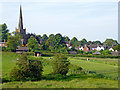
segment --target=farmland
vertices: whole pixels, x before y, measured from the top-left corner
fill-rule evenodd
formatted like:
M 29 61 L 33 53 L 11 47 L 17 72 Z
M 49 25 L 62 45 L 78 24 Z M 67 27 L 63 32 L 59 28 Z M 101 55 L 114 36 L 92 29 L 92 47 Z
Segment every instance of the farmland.
M 21 56 L 15 53 L 7 52 L 3 52 L 2 55 L 2 77 L 4 81 L 3 80 L 2 87 L 5 88 L 117 88 L 118 86 L 118 80 L 117 82 L 118 74 L 118 70 L 117 72 L 118 66 L 118 59 L 104 58 L 95 58 L 91 57 L 89 61 L 87 61 L 87 57 L 70 57 L 69 55 L 68 60 L 70 61 L 71 65 L 70 64 L 70 69 L 66 77 L 58 76 L 51 76 L 50 74 L 52 71 L 52 59 L 49 59 L 53 57 L 46 57 L 44 56 L 42 61 L 43 69 L 43 79 L 39 81 L 23 81 L 25 82 L 19 81 L 10 81 L 9 74 L 12 68 L 14 67 L 17 60 L 17 59 Z M 77 66 L 79 66 L 83 68 L 83 71 L 86 73 L 81 73 L 75 70 Z M 42 57 L 37 57 L 29 56 L 29 58 L 40 58 Z

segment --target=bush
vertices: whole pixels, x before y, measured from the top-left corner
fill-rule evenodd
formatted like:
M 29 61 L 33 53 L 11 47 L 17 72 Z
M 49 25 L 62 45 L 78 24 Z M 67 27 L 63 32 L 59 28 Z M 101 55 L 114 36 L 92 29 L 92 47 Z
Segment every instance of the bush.
M 56 74 L 66 75 L 69 69 L 69 64 L 70 64 L 68 60 L 66 59 L 68 58 L 61 54 L 56 54 L 53 58 L 53 73 Z
M 41 76 L 43 69 L 42 71 L 43 68 L 41 62 L 42 61 L 33 60 L 29 60 L 27 59 L 27 55 L 23 54 L 25 55 L 21 55 L 23 56 L 18 60 L 18 63 L 16 63 L 16 67 L 14 67 L 10 73 L 10 76 L 16 80 L 40 80 Z

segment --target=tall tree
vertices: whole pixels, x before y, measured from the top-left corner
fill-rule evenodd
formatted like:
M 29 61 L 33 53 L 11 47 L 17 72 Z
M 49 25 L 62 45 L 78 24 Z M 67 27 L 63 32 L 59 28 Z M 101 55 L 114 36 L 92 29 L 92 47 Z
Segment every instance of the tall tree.
M 10 51 L 16 51 L 17 45 L 18 47 L 21 43 L 22 36 L 19 34 L 15 32 L 12 32 L 13 35 L 9 34 L 8 37 L 8 39 L 6 44 L 7 46 L 7 50 Z
M 46 34 L 43 34 L 42 39 L 44 41 L 46 41 L 48 38 Z
M 32 35 L 28 40 L 28 41 L 27 45 L 30 51 L 34 52 L 34 51 L 39 49 L 38 42 L 36 39 L 36 37 L 35 39 Z
M 106 39 L 105 42 L 102 43 L 105 44 L 108 46 L 117 45 L 118 44 L 117 40 L 110 39 Z
M 57 33 L 53 39 L 53 45 L 54 49 L 58 49 L 61 44 L 63 43 L 63 39 L 62 35 L 58 33 L 58 35 Z
M 7 26 L 4 22 L 4 24 L 0 25 L 0 38 L 1 36 L 0 41 L 4 42 L 2 41 L 6 40 L 7 41 L 9 29 L 8 31 Z
M 66 42 L 69 42 L 70 40 L 68 36 L 66 36 L 65 39 Z
M 82 45 L 82 46 L 86 44 L 87 44 L 87 40 L 84 38 L 80 41 L 80 45 Z
M 77 38 L 75 37 L 74 36 L 71 40 L 72 47 L 73 45 L 74 47 L 77 46 L 78 42 Z

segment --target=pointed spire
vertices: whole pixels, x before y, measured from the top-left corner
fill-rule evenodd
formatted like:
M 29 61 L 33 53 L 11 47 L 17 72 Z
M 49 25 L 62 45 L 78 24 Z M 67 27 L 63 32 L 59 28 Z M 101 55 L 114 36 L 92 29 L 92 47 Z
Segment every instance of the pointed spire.
M 20 11 L 19 22 L 18 27 L 19 29 L 23 29 L 23 25 L 22 14 L 22 9 L 20 4 Z

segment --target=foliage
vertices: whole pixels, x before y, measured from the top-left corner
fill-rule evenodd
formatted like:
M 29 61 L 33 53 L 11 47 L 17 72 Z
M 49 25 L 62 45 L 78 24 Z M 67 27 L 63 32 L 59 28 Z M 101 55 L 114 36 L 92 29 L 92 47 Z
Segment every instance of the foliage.
M 20 41 L 22 37 L 21 36 L 20 34 L 14 34 L 13 36 L 11 35 L 8 36 L 7 44 L 6 42 L 7 48 L 5 48 L 9 51 L 16 51 L 17 46 L 21 44 L 19 43 L 22 41 Z
M 42 37 L 42 40 L 45 41 L 48 39 L 47 35 L 45 33 Z
M 69 66 L 70 62 L 66 59 L 68 58 L 61 54 L 56 54 L 53 58 L 53 73 L 56 74 L 66 75 L 69 69 Z
M 37 61 L 29 60 L 28 60 L 26 55 L 25 54 L 23 55 L 22 56 L 18 61 L 16 64 L 16 67 L 13 68 L 10 73 L 10 76 L 16 80 L 39 80 L 41 78 L 42 70 L 43 72 L 42 67 L 43 69 L 41 62 L 36 60 Z
M 41 35 L 37 35 L 37 37 L 41 39 L 42 38 Z
M 0 25 L 0 41 L 4 42 L 2 41 L 6 40 L 7 41 L 9 29 L 8 31 L 7 26 L 4 22 L 4 24 Z
M 85 52 L 81 50 L 78 50 L 79 55 L 80 54 L 83 54 Z
M 93 44 L 101 45 L 103 44 L 99 41 L 88 41 L 87 45 L 88 43 L 88 45 Z
M 87 44 L 87 40 L 84 38 L 80 41 L 80 45 L 85 46 L 83 45 Z
M 60 48 L 60 53 L 67 54 L 68 54 L 68 52 L 67 47 L 62 47 L 64 48 Z
M 68 36 L 66 36 L 65 39 L 66 42 L 69 42 L 70 40 Z
M 2 46 L 2 51 L 7 51 L 5 46 Z M 1 47 L 0 46 L 0 48 L 1 48 Z
M 71 40 L 72 47 L 73 45 L 74 47 L 78 45 L 77 44 L 78 41 L 76 37 L 73 37 Z
M 110 55 L 111 53 L 112 52 L 108 50 L 110 49 L 107 49 L 101 52 L 103 53 L 101 54 L 106 55 Z
M 112 48 L 115 49 L 113 50 L 117 50 L 120 51 L 120 44 L 118 44 Z
M 117 45 L 119 43 L 115 40 L 111 39 L 106 39 L 105 42 L 102 43 L 108 46 Z
M 32 35 L 28 40 L 28 41 L 27 45 L 30 51 L 34 52 L 34 51 L 39 49 L 38 42 L 36 39 L 36 37 L 35 39 Z

